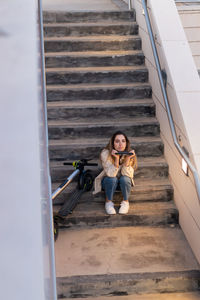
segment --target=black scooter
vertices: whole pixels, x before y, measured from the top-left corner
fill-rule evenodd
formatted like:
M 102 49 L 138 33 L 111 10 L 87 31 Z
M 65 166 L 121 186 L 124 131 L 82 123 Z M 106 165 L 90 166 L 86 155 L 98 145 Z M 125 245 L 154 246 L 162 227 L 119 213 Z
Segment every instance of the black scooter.
M 58 212 L 54 213 L 54 237 L 55 241 L 57 240 L 59 231 L 59 224 L 63 224 L 65 222 L 65 218 L 70 214 L 71 214 L 78 203 L 79 200 L 82 194 L 87 191 L 90 191 L 93 185 L 94 178 L 92 174 L 91 175 L 91 170 L 84 170 L 85 165 L 86 166 L 96 166 L 99 164 L 95 163 L 88 163 L 89 159 L 82 159 L 77 161 L 71 162 L 64 162 L 64 165 L 72 165 L 75 169 L 69 177 L 53 192 L 52 197 L 52 202 L 72 181 L 75 177 L 79 176 L 78 179 L 78 183 L 76 188 L 72 194 L 69 198 L 70 199 L 66 199 L 61 207 Z

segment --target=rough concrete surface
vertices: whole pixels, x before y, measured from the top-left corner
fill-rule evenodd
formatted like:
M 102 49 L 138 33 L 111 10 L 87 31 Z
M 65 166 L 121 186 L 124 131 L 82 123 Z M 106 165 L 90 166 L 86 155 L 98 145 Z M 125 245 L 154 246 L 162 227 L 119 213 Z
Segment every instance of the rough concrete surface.
M 56 268 L 57 277 L 63 277 L 77 275 L 112 274 L 127 273 L 162 272 L 194 270 L 198 270 L 199 267 L 188 245 L 182 232 L 179 228 L 173 228 L 129 227 L 121 227 L 119 228 L 79 230 L 72 230 L 60 231 L 58 239 L 55 244 Z
M 200 292 L 195 292 L 191 293 L 178 293 L 154 294 L 139 295 L 121 296 L 112 296 L 112 300 L 196 300 L 200 299 Z M 86 298 L 83 299 L 85 300 L 109 300 L 109 297 L 102 296 L 104 297 Z M 76 300 L 81 300 L 84 298 L 76 298 Z M 72 300 L 72 298 L 67 298 L 68 300 Z M 67 299 L 62 299 L 65 300 Z
M 51 11 L 44 12 L 44 19 L 48 26 L 46 27 L 45 48 L 48 58 L 54 58 L 47 70 L 47 97 L 51 107 L 48 111 L 49 123 L 49 138 L 58 141 L 60 154 L 51 153 L 51 178 L 54 183 L 64 181 L 71 169 L 63 165 L 63 160 L 70 160 L 75 149 L 78 156 L 92 157 L 95 152 L 100 153 L 98 149 L 91 145 L 92 140 L 99 145 L 102 138 L 108 138 L 118 129 L 125 131 L 127 135 L 141 139 L 145 138 L 146 146 L 150 142 L 149 137 L 158 139 L 160 131 L 159 124 L 155 117 L 155 112 L 154 108 L 147 111 L 141 103 L 145 98 L 149 107 L 149 103 L 152 93 L 147 76 L 138 78 L 136 83 L 130 82 L 130 75 L 124 78 L 118 78 L 125 61 L 113 59 L 118 55 L 110 55 L 114 52 L 123 50 L 124 56 L 130 55 L 130 51 L 141 51 L 141 40 L 137 35 L 137 30 L 131 33 L 126 31 L 126 25 L 121 32 L 121 21 L 135 20 L 135 13 L 116 10 L 111 1 L 90 0 L 86 1 L 59 0 L 54 3 L 50 0 L 44 0 L 44 4 L 48 4 Z M 163 157 L 163 145 L 154 157 L 143 142 L 139 158 L 139 167 L 136 173 L 136 180 L 140 179 L 142 183 L 139 198 L 148 202 L 158 200 L 162 203 L 135 203 L 127 216 L 106 216 L 112 224 L 106 221 L 103 201 L 95 202 L 83 201 L 76 211 L 80 218 L 78 222 L 72 213 L 71 223 L 72 229 L 61 230 L 57 241 L 55 245 L 58 298 L 99 297 L 99 300 L 105 300 L 109 296 L 116 300 L 141 300 L 166 300 L 162 293 L 171 293 L 167 299 L 192 299 L 195 294 L 182 295 L 172 293 L 197 291 L 199 287 L 199 267 L 179 227 L 175 227 L 178 221 L 176 209 L 170 202 L 173 197 L 173 188 L 168 195 L 169 183 L 168 181 L 165 197 L 154 189 L 148 190 L 144 188 L 146 180 L 153 179 L 159 181 L 166 180 L 168 175 L 168 166 Z M 141 60 L 132 61 L 131 67 L 126 67 L 127 73 L 135 65 L 143 70 L 144 56 Z M 110 25 L 102 26 L 102 20 L 108 23 L 120 21 L 119 28 Z M 90 229 L 77 229 L 76 225 L 83 226 L 83 218 L 86 226 L 91 225 Z M 134 116 L 130 110 L 128 103 L 137 101 L 139 106 L 132 105 Z M 99 220 L 105 228 L 108 224 L 111 228 L 97 229 Z M 165 227 L 153 227 L 153 219 L 158 226 L 165 224 Z M 80 146 L 71 145 L 72 141 L 78 141 Z M 99 68 L 97 73 L 97 66 L 108 66 L 103 69 Z M 89 58 L 89 63 L 86 62 L 86 51 Z M 108 59 L 102 63 L 104 54 Z M 114 111 L 110 110 L 113 101 Z M 91 218 L 85 217 L 87 211 Z M 78 60 L 74 57 L 77 50 Z M 83 12 L 83 10 L 94 10 L 89 12 Z M 76 105 L 68 105 L 76 101 Z M 70 145 L 67 152 L 66 144 Z M 86 25 L 80 27 L 81 22 Z M 152 295 L 146 293 L 160 293 Z M 140 108 L 139 116 L 136 114 Z M 98 167 L 94 172 L 100 171 Z M 151 194 L 148 199 L 146 194 Z M 82 150 L 77 153 L 81 146 Z M 53 12 L 55 10 L 66 10 Z M 116 69 L 121 70 L 116 73 Z M 77 24 L 68 26 L 72 23 Z
M 62 10 L 79 11 L 83 10 L 87 11 L 98 10 L 119 10 L 119 7 L 114 4 L 111 0 L 100 0 L 102 1 L 96 0 L 85 0 L 87 1 L 81 0 L 43 0 L 43 9 L 46 10 Z
M 183 293 L 157 294 L 138 295 L 122 296 L 116 297 L 112 296 L 112 300 L 196 300 L 200 299 L 200 292 L 195 292 L 193 293 Z M 104 297 L 86 298 L 83 299 L 87 300 L 104 300 L 108 299 L 109 300 L 109 297 L 102 296 Z M 84 298 L 76 298 L 76 300 L 81 300 Z M 72 298 L 67 298 L 68 300 L 72 300 Z M 65 300 L 67 299 L 62 299 Z

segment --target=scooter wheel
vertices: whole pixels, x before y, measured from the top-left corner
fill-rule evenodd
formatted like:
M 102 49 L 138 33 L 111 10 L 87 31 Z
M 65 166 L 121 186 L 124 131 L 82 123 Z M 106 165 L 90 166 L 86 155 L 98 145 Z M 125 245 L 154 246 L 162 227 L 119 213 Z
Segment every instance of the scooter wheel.
M 54 217 L 54 241 L 56 241 L 58 237 L 59 231 L 59 226 L 56 220 L 55 219 Z
M 79 179 L 79 189 L 84 189 L 86 191 L 92 190 L 91 189 L 93 185 L 93 177 L 89 170 L 88 170 L 83 173 L 81 175 Z
M 88 191 L 92 189 L 93 183 L 93 176 L 89 173 L 88 172 L 85 176 L 84 181 L 84 187 L 86 191 Z

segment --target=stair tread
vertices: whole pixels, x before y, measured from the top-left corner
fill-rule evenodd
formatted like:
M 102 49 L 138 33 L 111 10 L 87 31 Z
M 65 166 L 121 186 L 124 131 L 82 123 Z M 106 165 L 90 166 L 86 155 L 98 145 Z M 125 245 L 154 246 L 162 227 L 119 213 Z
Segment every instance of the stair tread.
M 98 22 L 78 22 L 74 22 L 70 23 L 66 22 L 54 23 L 43 23 L 43 26 L 46 27 L 66 27 L 64 26 L 71 27 L 77 27 L 82 26 L 80 27 L 95 26 L 113 26 L 117 25 L 121 26 L 126 25 L 134 25 L 138 24 L 136 22 L 131 20 L 129 21 L 122 20 L 118 21 L 104 20 L 98 20 Z
M 163 293 L 165 294 L 160 293 L 148 294 L 138 295 L 140 294 L 135 295 L 121 296 L 123 295 L 117 296 L 112 296 L 112 300 L 199 300 L 200 298 L 200 291 L 198 291 L 196 292 L 175 293 Z M 105 300 L 108 298 L 104 296 L 101 297 L 95 297 L 85 298 L 84 296 L 84 300 Z M 64 298 L 61 300 L 74 300 L 74 298 Z M 83 298 L 76 298 L 76 300 L 83 300 Z
M 164 157 L 162 156 L 158 157 L 138 157 L 138 168 L 139 168 L 143 166 L 148 166 L 163 165 L 167 166 L 167 163 Z M 64 161 L 60 161 L 52 160 L 51 163 L 51 167 L 62 167 L 66 169 L 74 169 L 73 166 L 62 165 Z M 90 161 L 92 163 L 96 163 L 99 161 L 95 159 Z M 99 165 L 100 167 L 100 162 Z M 69 161 L 71 161 L 70 159 Z
M 152 187 L 156 189 L 157 188 L 166 188 L 167 186 L 171 188 L 173 188 L 172 187 L 171 183 L 168 178 L 163 178 L 151 180 L 152 179 L 135 178 L 134 183 L 135 181 L 134 191 L 144 190 L 146 188 Z
M 74 15 L 79 16 L 77 15 L 84 16 L 88 16 L 96 14 L 102 16 L 107 15 L 111 16 L 117 14 L 117 16 L 124 15 L 124 13 L 127 17 L 127 15 L 131 15 L 135 12 L 127 9 L 121 11 L 118 9 L 108 9 L 101 11 L 103 10 L 93 10 L 95 9 L 89 10 L 73 10 L 69 11 L 61 10 L 52 10 L 44 9 L 43 12 L 43 14 L 56 15 L 70 15 L 68 16 Z
M 149 87 L 151 86 L 147 83 L 125 83 L 121 84 L 117 83 L 111 83 L 109 84 L 79 84 L 59 85 L 47 85 L 47 91 L 50 90 L 67 90 L 72 89 L 76 90 L 87 89 L 91 89 L 108 88 L 112 89 L 121 88 L 135 88 L 133 87 L 140 88 Z
M 152 99 L 151 98 L 148 98 L 144 99 L 126 99 L 106 100 L 100 100 L 102 101 L 94 100 L 78 100 L 74 102 L 70 101 L 52 101 L 47 103 L 47 107 L 50 108 L 73 108 L 98 107 L 103 107 L 101 108 L 110 107 L 115 107 L 128 106 L 147 105 L 155 105 Z
M 78 275 L 87 275 L 135 274 L 139 274 L 159 272 L 180 272 L 192 270 L 199 270 L 199 266 L 195 259 L 193 254 L 185 239 L 183 232 L 178 228 L 141 227 L 120 227 L 116 228 L 110 228 L 71 230 L 60 231 L 59 238 L 55 244 L 56 272 L 58 277 L 66 277 Z
M 58 145 L 62 147 L 74 147 L 72 146 L 78 147 L 82 147 L 82 145 L 89 145 L 87 146 L 94 145 L 101 145 L 103 148 L 108 142 L 108 138 L 85 138 L 73 139 L 68 138 L 64 139 L 60 139 L 58 140 L 50 139 L 49 141 L 49 145 L 52 146 L 56 146 Z M 133 142 L 134 143 L 152 142 L 162 142 L 161 138 L 158 136 L 151 136 L 147 137 L 130 137 L 129 139 L 132 145 Z
M 84 126 L 93 126 L 95 125 L 97 127 L 111 125 L 117 121 L 114 120 L 100 119 L 97 125 L 96 120 L 82 120 L 77 123 L 77 121 L 59 120 L 49 120 L 48 123 L 49 127 L 53 126 L 62 127 L 67 127 L 71 126 L 75 127 Z M 151 123 L 152 124 L 158 124 L 158 122 L 156 118 L 154 117 L 130 117 L 132 118 L 127 119 L 129 118 L 123 119 L 125 118 L 120 118 L 117 122 L 118 126 L 119 125 L 121 124 L 126 125 L 124 124 L 129 125 L 127 124 L 134 125 L 132 124 L 138 125 Z
M 106 50 L 104 51 L 93 51 L 69 52 L 65 51 L 59 52 L 47 52 L 45 53 L 45 57 L 57 57 L 68 56 L 79 57 L 77 56 L 84 57 L 97 56 L 101 57 L 108 56 L 114 56 L 129 55 L 142 54 L 144 53 L 140 50 Z
M 127 215 L 123 215 L 123 218 L 126 218 L 126 216 L 133 216 L 133 217 L 137 215 L 155 215 L 160 214 L 160 212 L 168 210 L 177 210 L 173 201 L 168 201 L 166 202 L 145 202 L 139 203 L 141 202 L 133 203 L 135 202 L 130 202 L 130 206 L 129 211 Z M 68 216 L 66 220 L 70 219 L 71 218 L 82 218 L 98 216 L 106 216 L 111 217 L 106 214 L 104 207 L 104 197 L 102 197 L 103 202 L 96 202 L 92 201 L 92 195 L 88 195 L 88 199 L 84 201 L 81 199 L 71 215 Z M 122 216 L 118 214 L 114 217 L 119 219 L 119 223 Z M 119 206 L 115 203 L 116 210 L 118 210 Z M 58 208 L 56 207 L 55 211 L 58 211 Z
M 154 179 L 150 179 L 144 178 L 146 179 L 140 178 L 136 178 L 134 179 L 135 185 L 133 189 L 134 192 L 140 191 L 144 191 L 150 189 L 148 188 L 159 189 L 165 189 L 166 187 L 169 188 L 169 187 L 172 188 L 172 186 L 168 178 Z M 75 187 L 76 189 L 77 183 L 75 182 L 71 182 L 70 185 L 62 192 L 67 191 L 73 191 Z M 52 183 L 52 190 L 55 190 L 61 183 L 56 182 Z
M 71 215 L 70 213 L 60 224 L 62 227 L 72 228 L 74 229 L 80 227 L 81 229 L 90 227 L 103 228 L 129 226 L 164 226 L 169 226 L 173 229 L 177 224 L 178 216 L 178 212 L 173 202 L 174 201 L 160 201 L 154 202 L 150 201 L 142 202 L 138 202 L 130 201 L 129 212 L 125 215 L 119 214 L 118 211 L 122 199 L 118 199 L 115 203 L 116 215 L 108 215 L 105 211 L 104 205 L 105 201 L 105 197 L 101 197 L 101 201 L 93 201 L 92 195 L 86 195 L 80 199 L 78 204 L 73 211 Z M 55 215 L 59 210 L 61 206 L 57 204 L 54 208 Z M 66 196 L 68 200 L 69 196 Z
M 89 41 L 87 42 L 96 41 L 117 41 L 136 40 L 141 38 L 137 35 L 96 35 L 92 36 L 78 36 L 52 37 L 46 37 L 44 38 L 44 42 L 49 41 L 71 41 Z
M 123 72 L 140 70 L 141 71 L 147 71 L 147 68 L 143 65 L 139 65 L 134 66 L 106 66 L 82 67 L 64 68 L 46 68 L 46 73 L 54 72 L 61 73 L 69 73 L 80 72 L 78 73 L 92 72 L 94 73 L 101 72 L 105 73 L 110 72 Z

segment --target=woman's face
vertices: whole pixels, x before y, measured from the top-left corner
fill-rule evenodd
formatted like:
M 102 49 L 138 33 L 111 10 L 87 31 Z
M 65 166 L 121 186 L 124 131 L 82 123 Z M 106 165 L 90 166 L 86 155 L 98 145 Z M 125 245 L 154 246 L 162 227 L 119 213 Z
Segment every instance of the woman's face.
M 114 140 L 114 149 L 118 151 L 124 151 L 126 147 L 126 140 L 124 136 L 125 135 L 117 135 Z

